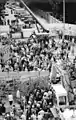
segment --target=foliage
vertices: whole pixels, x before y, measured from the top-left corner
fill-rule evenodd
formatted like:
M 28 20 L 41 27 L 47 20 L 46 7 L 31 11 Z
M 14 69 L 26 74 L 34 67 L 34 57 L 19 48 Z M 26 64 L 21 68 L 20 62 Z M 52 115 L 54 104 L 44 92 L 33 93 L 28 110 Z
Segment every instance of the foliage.
M 30 78 L 26 81 L 22 83 L 21 83 L 20 87 L 20 91 L 26 96 L 30 94 L 32 92 L 33 92 L 34 89 L 38 87 L 41 89 L 41 88 L 48 89 L 49 89 L 48 81 L 48 77 L 37 77 L 39 78 L 32 79 Z

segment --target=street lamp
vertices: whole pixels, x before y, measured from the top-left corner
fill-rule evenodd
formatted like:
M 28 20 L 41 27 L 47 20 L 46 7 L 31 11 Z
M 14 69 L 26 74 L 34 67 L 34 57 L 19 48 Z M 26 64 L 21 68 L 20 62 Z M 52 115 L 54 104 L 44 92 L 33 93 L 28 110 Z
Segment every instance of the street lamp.
M 63 23 L 65 23 L 65 0 L 63 0 Z
M 64 41 L 65 31 L 65 0 L 63 0 L 63 39 Z

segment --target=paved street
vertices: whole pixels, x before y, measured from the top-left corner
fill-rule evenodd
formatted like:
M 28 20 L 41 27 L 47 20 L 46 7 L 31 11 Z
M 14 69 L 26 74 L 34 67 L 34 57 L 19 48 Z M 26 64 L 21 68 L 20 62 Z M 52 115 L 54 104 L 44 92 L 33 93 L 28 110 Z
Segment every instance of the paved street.
M 11 108 L 8 101 L 7 100 L 5 101 L 4 99 L 3 101 L 5 104 L 6 109 L 6 113 L 11 111 Z M 18 103 L 13 103 L 13 106 L 15 104 L 16 108 L 16 109 L 20 108 L 18 104 L 16 104 Z M 4 117 L 0 116 L 0 120 L 3 120 L 3 118 Z M 20 117 L 15 117 L 17 118 L 18 120 L 20 119 L 19 118 Z

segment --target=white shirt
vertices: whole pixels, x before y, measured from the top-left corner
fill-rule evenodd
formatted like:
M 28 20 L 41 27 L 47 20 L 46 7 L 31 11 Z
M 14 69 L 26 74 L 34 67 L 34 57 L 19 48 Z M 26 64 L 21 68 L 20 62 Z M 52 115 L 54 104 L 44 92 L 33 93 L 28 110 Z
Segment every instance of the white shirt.
M 13 95 L 11 93 L 9 96 L 8 94 L 8 99 L 9 101 L 13 101 Z
M 42 115 L 38 115 L 38 120 L 42 120 L 43 116 Z
M 31 117 L 33 120 L 36 120 L 36 115 L 32 114 Z
M 76 95 L 76 88 L 73 89 L 74 95 Z
M 22 120 L 26 120 L 26 117 L 23 113 L 21 116 Z
M 44 116 L 44 113 L 46 113 L 42 110 L 40 111 L 39 112 L 40 115 Z
M 21 91 L 17 90 L 16 97 L 19 98 L 20 98 L 20 92 Z

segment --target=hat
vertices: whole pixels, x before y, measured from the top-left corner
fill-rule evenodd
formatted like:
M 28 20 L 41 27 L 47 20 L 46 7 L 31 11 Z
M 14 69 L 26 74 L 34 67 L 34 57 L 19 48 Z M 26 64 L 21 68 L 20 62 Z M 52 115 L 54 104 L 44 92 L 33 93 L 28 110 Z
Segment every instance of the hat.
M 9 117 L 9 114 L 7 112 L 7 117 Z
M 28 101 L 28 104 L 31 104 L 31 101 Z
M 48 93 L 46 92 L 44 92 L 44 96 L 48 96 Z
M 41 108 L 40 107 L 40 104 L 38 103 L 37 102 L 37 107 Z
M 48 91 L 48 96 L 52 95 L 52 91 Z

